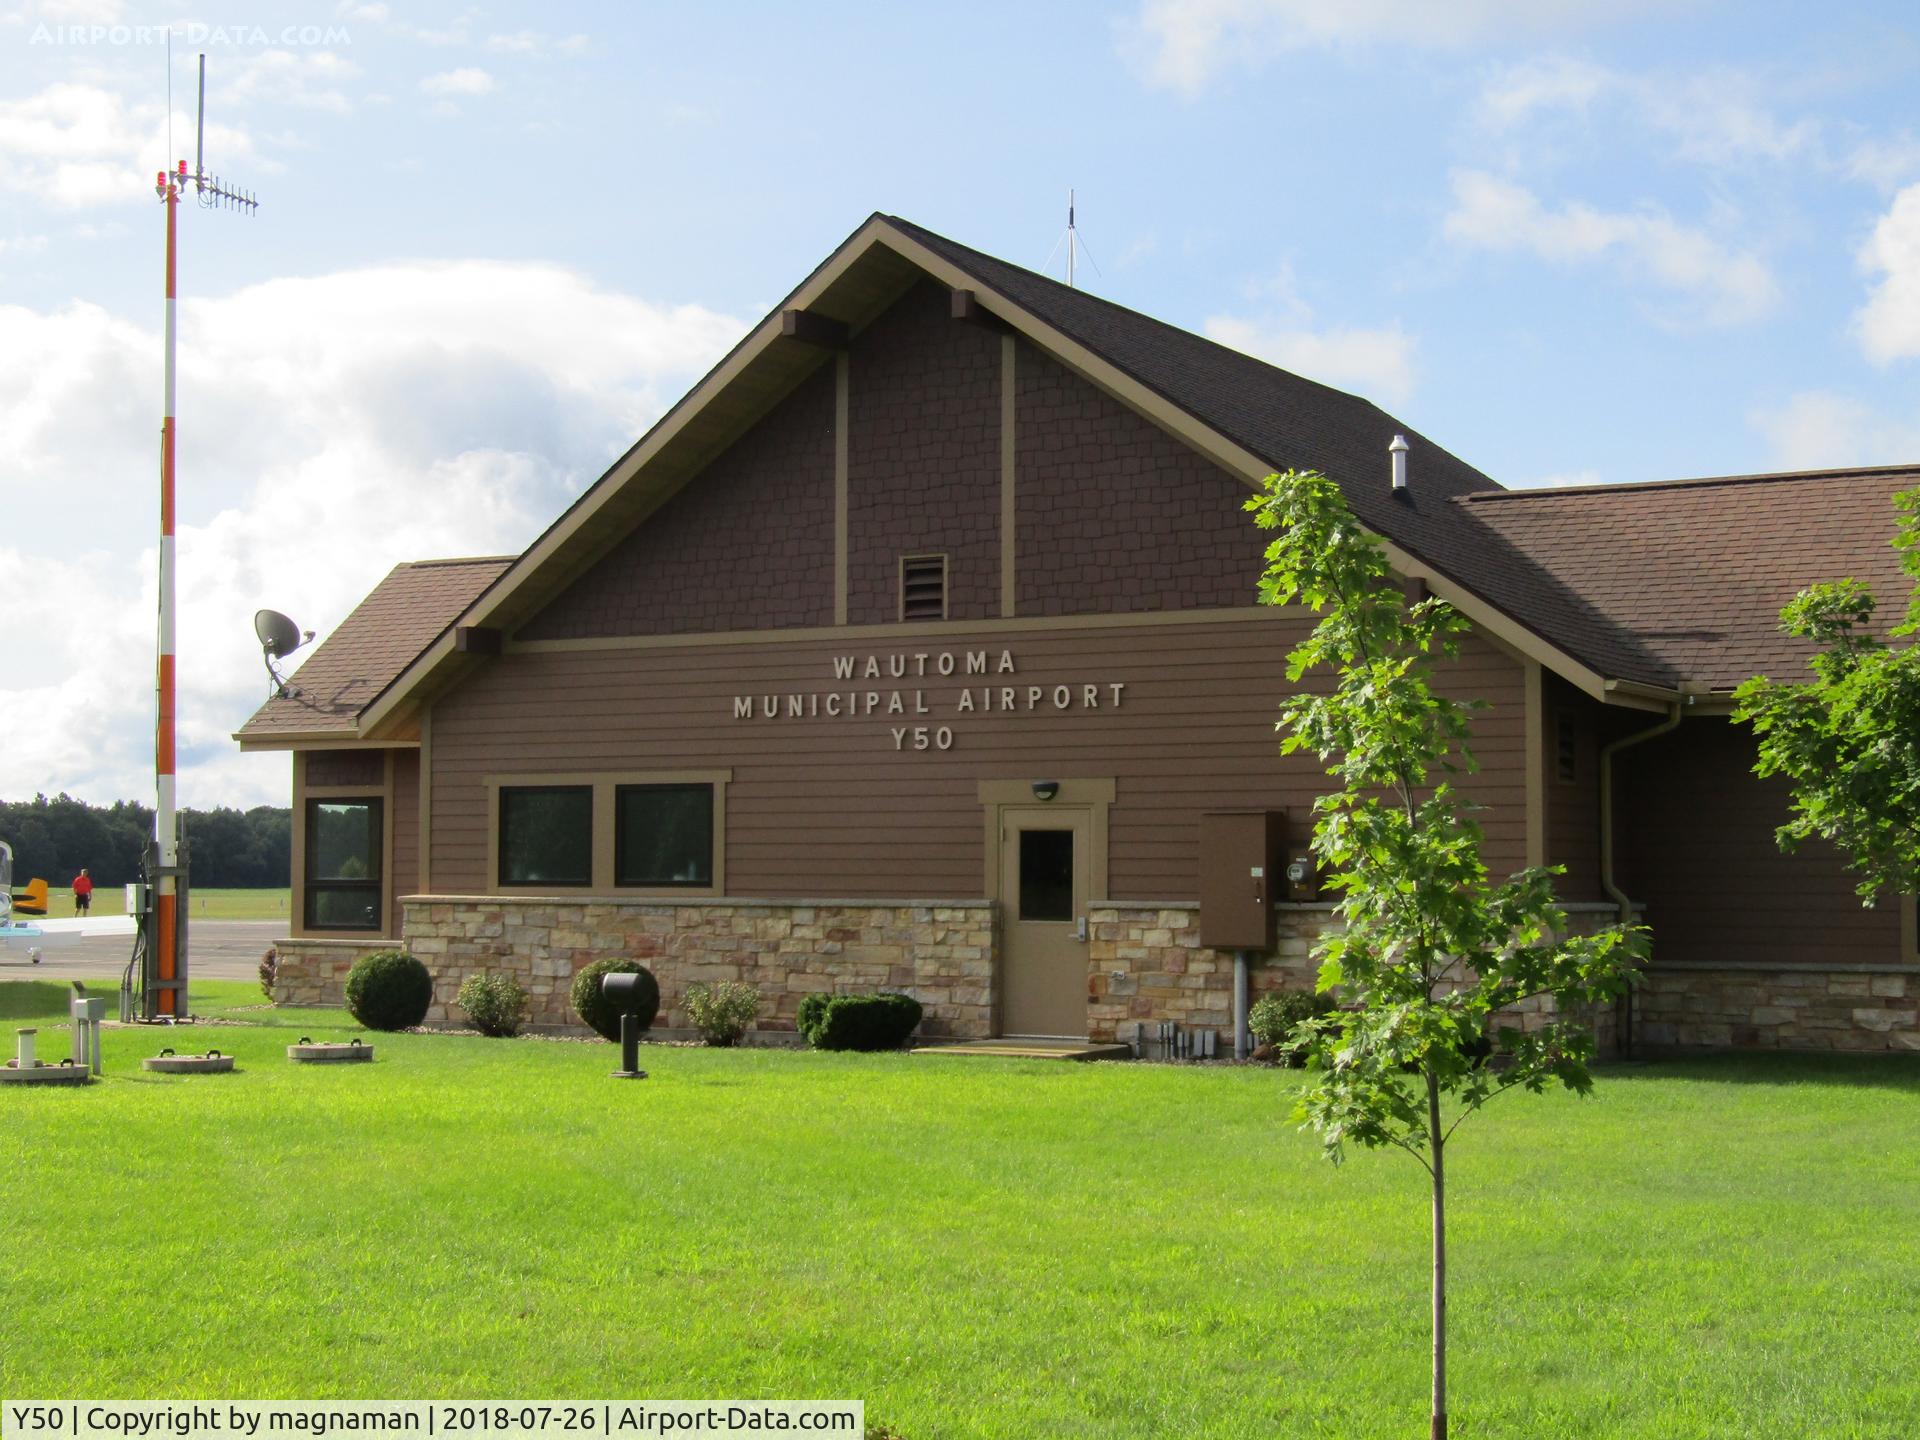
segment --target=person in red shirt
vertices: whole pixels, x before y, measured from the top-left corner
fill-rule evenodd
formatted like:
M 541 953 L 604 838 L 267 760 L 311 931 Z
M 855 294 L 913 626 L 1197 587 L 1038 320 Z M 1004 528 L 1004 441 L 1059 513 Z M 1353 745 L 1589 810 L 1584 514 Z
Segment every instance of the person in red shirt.
M 82 868 L 72 884 L 76 915 L 86 915 L 90 913 L 90 906 L 93 884 L 86 869 Z

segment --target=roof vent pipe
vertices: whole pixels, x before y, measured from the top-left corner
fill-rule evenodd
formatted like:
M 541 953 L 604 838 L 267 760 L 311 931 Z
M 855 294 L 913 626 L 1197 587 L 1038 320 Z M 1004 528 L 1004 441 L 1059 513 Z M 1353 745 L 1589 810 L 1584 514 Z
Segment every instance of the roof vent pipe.
M 1405 495 L 1408 483 L 1407 466 L 1407 455 L 1410 447 L 1404 434 L 1396 434 L 1389 446 L 1391 461 L 1391 481 L 1392 491 L 1397 495 Z

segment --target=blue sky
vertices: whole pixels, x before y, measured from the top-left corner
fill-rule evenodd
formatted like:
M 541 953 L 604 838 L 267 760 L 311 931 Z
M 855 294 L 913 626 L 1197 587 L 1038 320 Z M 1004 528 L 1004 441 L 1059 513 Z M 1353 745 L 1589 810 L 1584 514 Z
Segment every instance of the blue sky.
M 174 156 L 190 156 L 194 53 L 209 54 L 209 167 L 260 193 L 258 216 L 183 213 L 180 427 L 186 804 L 282 798 L 285 760 L 238 758 L 225 738 L 264 692 L 247 618 L 270 604 L 325 632 L 397 559 L 517 548 L 870 211 L 885 208 L 1019 263 L 1045 267 L 1075 187 L 1092 290 L 1377 400 L 1507 485 L 1585 483 L 1920 458 L 1920 118 L 1913 109 L 1920 29 L 1905 6 L 1553 1 L 1136 0 L 1118 5 L 253 6 L 233 15 L 130 5 L 0 3 L 0 575 L 13 633 L 43 635 L 35 663 L 0 678 L 0 794 L 145 795 L 161 221 L 150 185 L 167 152 L 163 26 L 174 23 Z

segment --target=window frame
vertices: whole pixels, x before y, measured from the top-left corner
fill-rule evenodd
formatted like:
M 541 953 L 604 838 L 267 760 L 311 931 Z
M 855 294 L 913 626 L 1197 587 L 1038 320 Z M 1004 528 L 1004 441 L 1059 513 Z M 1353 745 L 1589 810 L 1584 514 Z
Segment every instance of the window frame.
M 582 892 L 613 897 L 714 898 L 726 895 L 726 788 L 732 777 L 731 769 L 574 772 L 515 772 L 481 777 L 487 796 L 487 894 L 534 895 L 545 893 L 578 897 Z M 617 793 L 622 787 L 696 785 L 711 786 L 711 884 L 617 884 Z M 500 879 L 501 791 L 516 788 L 562 788 L 586 786 L 593 790 L 591 876 L 589 885 L 505 884 Z
M 301 908 L 301 927 L 304 932 L 351 934 L 383 934 L 387 927 L 387 865 L 389 853 L 385 794 L 357 790 L 352 793 L 325 793 L 303 795 L 302 835 L 303 849 Z M 370 849 L 369 876 L 358 880 L 318 876 L 313 872 L 316 854 L 315 827 L 321 806 L 363 806 L 367 808 Z M 324 923 L 315 919 L 315 897 L 321 893 L 372 893 L 375 919 L 372 925 Z
M 614 882 L 617 889 L 658 889 L 709 891 L 713 889 L 716 850 L 713 784 L 707 781 L 678 781 L 674 782 L 638 782 L 618 783 L 613 788 L 614 822 Z M 622 822 L 621 805 L 626 796 L 637 794 L 686 793 L 695 791 L 704 792 L 708 810 L 707 841 L 707 879 L 690 881 L 625 879 L 626 828 Z

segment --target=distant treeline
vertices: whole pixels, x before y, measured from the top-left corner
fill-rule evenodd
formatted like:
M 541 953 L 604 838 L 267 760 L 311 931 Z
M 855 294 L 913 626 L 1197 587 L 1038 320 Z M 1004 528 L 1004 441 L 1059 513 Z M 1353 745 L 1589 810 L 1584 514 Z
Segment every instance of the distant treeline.
M 14 851 L 14 886 L 23 886 L 29 878 L 43 877 L 55 888 L 64 888 L 84 866 L 98 886 L 116 886 L 140 879 L 140 859 L 153 827 L 152 807 L 125 800 L 104 808 L 61 795 L 51 800 L 42 794 L 27 802 L 0 802 L 0 836 Z M 290 883 L 291 811 L 262 805 L 246 811 L 224 808 L 182 811 L 182 836 L 189 843 L 190 884 L 210 888 L 284 887 Z

